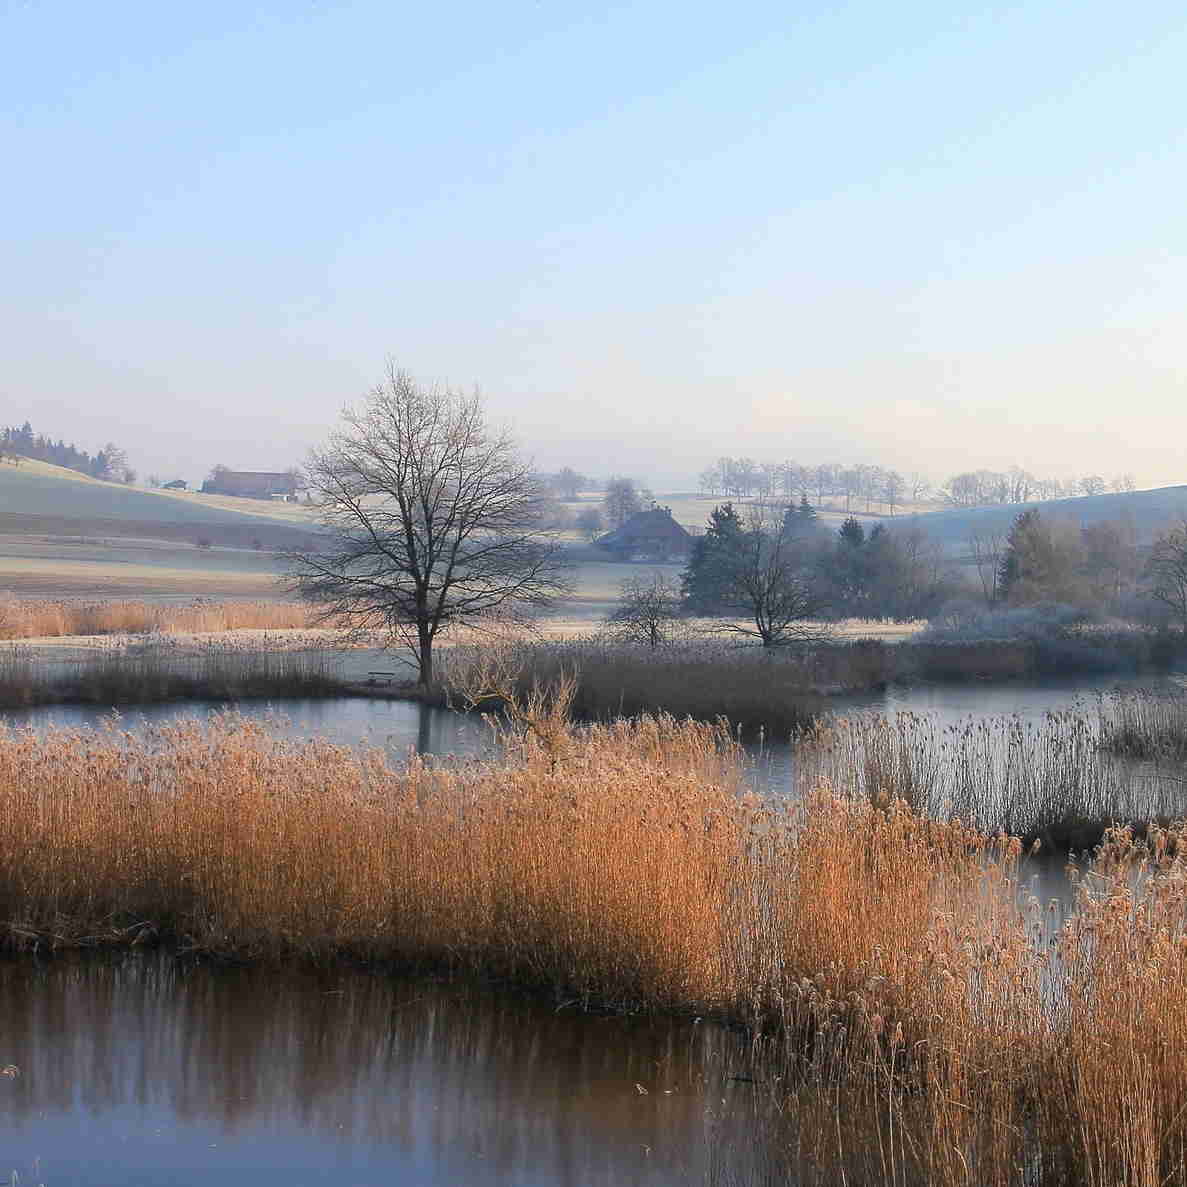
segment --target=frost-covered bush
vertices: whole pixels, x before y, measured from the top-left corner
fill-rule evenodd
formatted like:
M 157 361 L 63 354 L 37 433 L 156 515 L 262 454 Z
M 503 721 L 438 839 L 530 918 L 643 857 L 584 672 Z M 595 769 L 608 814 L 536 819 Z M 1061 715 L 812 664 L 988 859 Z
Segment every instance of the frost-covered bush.
M 1095 617 L 1084 609 L 1057 603 L 1038 604 L 1024 607 L 987 607 L 968 598 L 947 602 L 918 637 L 919 642 L 975 642 L 987 640 L 1022 640 L 1045 641 L 1063 637 L 1095 622 Z

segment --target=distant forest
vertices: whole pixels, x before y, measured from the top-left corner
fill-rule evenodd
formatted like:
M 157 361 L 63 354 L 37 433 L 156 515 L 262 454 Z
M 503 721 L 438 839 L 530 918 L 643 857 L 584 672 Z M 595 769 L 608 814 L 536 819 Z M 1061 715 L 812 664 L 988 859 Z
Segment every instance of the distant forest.
M 699 489 L 704 493 L 736 497 L 781 495 L 788 500 L 796 496 L 820 505 L 826 497 L 844 498 L 847 513 L 855 501 L 863 501 L 868 513 L 876 503 L 887 507 L 892 515 L 903 503 L 940 502 L 959 508 L 1020 503 L 1136 490 L 1135 478 L 1125 473 L 1108 480 L 1097 474 L 1064 481 L 1039 478 L 1016 465 L 1004 472 L 980 470 L 956 474 L 937 489 L 919 472 L 905 477 L 897 471 L 873 465 L 820 464 L 807 466 L 788 461 L 781 463 L 760 463 L 750 458 L 723 457 L 699 475 Z
M 128 465 L 126 452 L 113 443 L 108 443 L 94 456 L 60 439 L 56 441 L 43 434 L 35 434 L 30 422 L 26 421 L 22 426 L 7 426 L 0 431 L 0 460 L 26 458 L 47 462 L 93 477 L 111 481 L 134 482 L 136 474 Z

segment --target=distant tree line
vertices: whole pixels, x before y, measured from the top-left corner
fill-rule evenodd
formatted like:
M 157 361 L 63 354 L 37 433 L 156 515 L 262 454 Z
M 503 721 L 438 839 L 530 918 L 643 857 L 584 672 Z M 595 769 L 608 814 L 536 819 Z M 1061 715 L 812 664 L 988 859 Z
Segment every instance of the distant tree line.
M 1140 546 L 1133 521 L 1125 517 L 1099 521 L 1083 526 L 1030 508 L 1017 515 L 1006 533 L 983 532 L 970 540 L 970 551 L 987 605 L 1018 607 L 1055 603 L 1125 617 L 1156 617 L 1159 605 L 1187 630 L 1187 522 L 1158 533 L 1152 545 Z
M 920 472 L 907 475 L 878 465 L 825 463 L 805 466 L 791 460 L 774 463 L 760 463 L 751 458 L 722 457 L 700 474 L 697 485 L 703 493 L 735 498 L 804 498 L 818 506 L 826 499 L 843 499 L 846 512 L 857 506 L 868 513 L 881 506 L 892 515 L 906 502 L 917 503 L 930 499 L 958 507 L 998 505 L 1135 490 L 1136 484 L 1132 474 L 1121 474 L 1109 480 L 1095 474 L 1067 480 L 1038 478 L 1017 465 L 1005 471 L 980 470 L 958 473 L 937 489 Z
M 683 608 L 698 615 L 736 615 L 746 621 L 730 628 L 772 647 L 815 635 L 822 619 L 857 616 L 908 619 L 928 616 L 960 588 L 959 581 L 943 561 L 941 549 L 914 525 L 895 530 L 879 524 L 869 534 L 855 517 L 848 518 L 837 532 L 823 526 L 805 494 L 796 506 L 754 505 L 740 513 L 730 501 L 714 508 L 704 534 L 696 538 L 682 581 Z
M 652 580 L 625 583 L 622 603 L 607 622 L 611 634 L 655 646 L 679 634 L 677 622 L 691 615 L 726 618 L 720 629 L 750 636 L 770 648 L 819 638 L 827 620 L 849 617 L 935 620 L 970 605 L 968 577 L 916 523 L 878 524 L 870 531 L 852 515 L 835 531 L 825 528 L 805 495 L 798 504 L 755 503 L 739 510 L 731 501 L 715 506 L 703 535 L 696 537 L 678 588 L 658 572 Z M 1081 525 L 1044 515 L 1033 507 L 1019 514 L 1008 531 L 983 543 L 973 557 L 988 607 L 1003 609 L 1058 606 L 1095 615 L 1114 615 L 1140 621 L 1170 623 L 1187 633 L 1187 519 L 1163 531 L 1151 545 L 1139 546 L 1133 524 L 1124 518 Z
M 807 466 L 791 461 L 762 464 L 750 458 L 722 457 L 700 474 L 697 486 L 702 493 L 738 498 L 782 496 L 787 499 L 799 498 L 820 505 L 825 498 L 843 497 L 847 511 L 857 502 L 869 513 L 876 505 L 886 507 L 891 514 L 906 501 L 919 502 L 930 494 L 930 486 L 921 475 L 904 476 L 896 470 L 862 464 L 846 466 L 833 463 Z
M 575 501 L 580 492 L 602 491 L 604 485 L 604 481 L 577 472 L 572 467 L 566 466 L 556 472 L 540 475 L 540 479 L 547 488 L 560 499 L 567 501 Z
M 46 462 L 100 479 L 130 483 L 135 481 L 136 474 L 129 465 L 125 451 L 110 441 L 94 456 L 60 439 L 56 441 L 43 434 L 35 434 L 30 422 L 26 421 L 22 426 L 6 426 L 0 433 L 0 460 L 16 460 L 24 458 Z
M 1121 474 L 1109 480 L 1095 474 L 1066 480 L 1038 478 L 1020 467 L 1015 466 L 1006 471 L 977 470 L 954 475 L 937 493 L 942 500 L 956 507 L 971 507 L 999 505 L 1133 491 L 1137 485 L 1132 474 Z

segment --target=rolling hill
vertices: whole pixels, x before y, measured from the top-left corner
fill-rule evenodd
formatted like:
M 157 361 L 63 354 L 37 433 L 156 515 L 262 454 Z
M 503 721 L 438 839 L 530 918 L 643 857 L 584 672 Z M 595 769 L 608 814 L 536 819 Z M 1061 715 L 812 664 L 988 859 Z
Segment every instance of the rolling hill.
M 196 494 L 153 491 L 98 480 L 48 463 L 23 459 L 19 465 L 0 463 L 0 517 L 14 515 L 53 517 L 59 519 L 88 520 L 203 526 L 252 524 L 270 529 L 279 524 L 295 525 L 309 519 L 303 509 L 287 504 L 275 504 Z
M 110 596 L 277 596 L 278 552 L 311 546 L 318 532 L 305 508 L 209 496 L 149 491 L 101 481 L 45 463 L 24 459 L 20 465 L 0 464 L 0 595 L 105 597 Z
M 1024 510 L 1036 508 L 1045 516 L 1074 522 L 1083 527 L 1095 522 L 1125 518 L 1133 523 L 1139 544 L 1149 544 L 1158 532 L 1187 516 L 1187 486 L 1171 486 L 1146 490 L 975 508 L 956 508 L 897 519 L 895 523 L 911 523 L 923 529 L 934 539 L 940 540 L 949 554 L 954 555 L 967 551 L 967 542 L 972 534 L 1005 534 L 1016 516 Z

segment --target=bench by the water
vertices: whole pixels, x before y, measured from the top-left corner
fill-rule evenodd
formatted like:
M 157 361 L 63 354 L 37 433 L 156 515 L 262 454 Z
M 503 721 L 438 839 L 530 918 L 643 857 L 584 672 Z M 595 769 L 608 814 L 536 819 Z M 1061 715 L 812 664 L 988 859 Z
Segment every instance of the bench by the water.
M 396 671 L 376 671 L 368 671 L 368 679 L 367 683 L 371 685 L 377 685 L 381 684 L 390 686 L 398 675 Z

